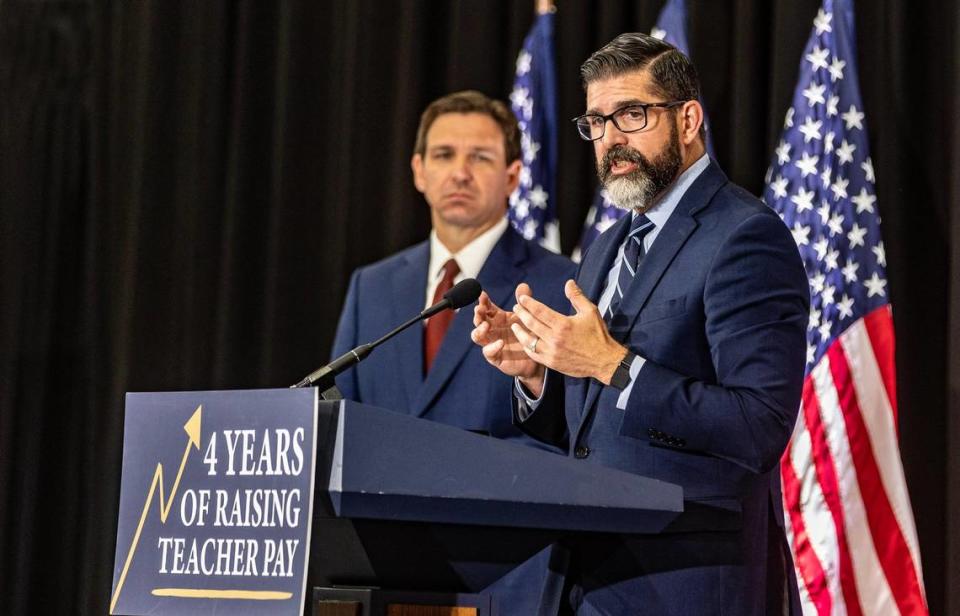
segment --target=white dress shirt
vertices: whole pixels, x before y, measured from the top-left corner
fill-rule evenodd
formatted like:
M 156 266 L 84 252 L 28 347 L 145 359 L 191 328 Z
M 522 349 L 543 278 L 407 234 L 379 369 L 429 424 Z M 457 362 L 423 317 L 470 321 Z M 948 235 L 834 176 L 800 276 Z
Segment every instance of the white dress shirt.
M 425 309 L 433 304 L 433 296 L 443 276 L 444 271 L 443 266 L 451 258 L 455 258 L 460 270 L 454 279 L 455 284 L 467 278 L 476 278 L 493 249 L 506 230 L 509 223 L 506 216 L 492 227 L 474 239 L 455 254 L 451 253 L 438 238 L 435 229 L 430 232 L 430 256 L 425 301 Z

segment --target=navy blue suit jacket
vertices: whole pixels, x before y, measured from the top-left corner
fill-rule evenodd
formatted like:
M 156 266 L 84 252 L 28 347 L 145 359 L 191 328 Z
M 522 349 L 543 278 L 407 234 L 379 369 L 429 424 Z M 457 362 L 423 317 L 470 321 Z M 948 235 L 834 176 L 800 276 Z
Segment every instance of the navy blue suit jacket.
M 423 377 L 423 326 L 412 327 L 377 349 L 361 363 L 337 377 L 337 385 L 345 398 L 487 434 L 562 454 L 562 450 L 528 437 L 512 423 L 513 380 L 488 364 L 471 338 L 474 303 L 459 310 L 451 323 L 428 375 Z M 333 352 L 334 358 L 362 343 L 374 340 L 424 309 L 429 261 L 428 240 L 353 273 L 336 334 Z M 576 267 L 570 260 L 525 240 L 509 226 L 490 254 L 476 278 L 493 302 L 508 309 L 515 304 L 514 292 L 518 283 L 527 282 L 539 297 L 556 310 L 566 312 L 570 305 L 563 292 L 564 282 L 574 276 Z M 547 548 L 491 586 L 480 590 L 493 595 L 503 614 L 537 614 L 543 605 L 553 606 L 559 600 L 561 577 L 549 574 L 548 563 L 553 553 Z
M 337 377 L 337 385 L 345 398 L 492 435 L 499 438 L 520 440 L 527 444 L 543 445 L 527 437 L 513 425 L 511 416 L 513 381 L 488 364 L 471 338 L 474 303 L 458 311 L 447 332 L 428 375 L 423 375 L 423 326 L 413 326 L 377 349 L 361 363 Z M 353 273 L 337 330 L 333 351 L 334 358 L 362 343 L 373 341 L 424 309 L 430 243 L 426 241 Z M 509 309 L 515 304 L 514 291 L 519 282 L 526 282 L 556 310 L 566 311 L 570 306 L 563 293 L 563 283 L 574 275 L 575 267 L 571 261 L 523 239 L 509 226 L 489 255 L 477 277 L 478 281 L 494 302 Z
M 580 614 L 762 614 L 781 610 L 767 599 L 768 575 L 781 575 L 786 567 L 767 553 L 779 554 L 784 538 L 776 519 L 778 462 L 792 432 L 800 402 L 805 359 L 805 335 L 809 305 L 807 277 L 791 234 L 777 215 L 756 198 L 729 182 L 714 161 L 687 190 L 637 270 L 637 275 L 609 326 L 611 335 L 646 361 L 635 381 L 625 411 L 615 408 L 620 391 L 591 379 L 555 378 L 538 409 L 522 425 L 530 434 L 555 441 L 559 435 L 573 457 L 682 485 L 689 510 L 731 511 L 733 516 L 682 517 L 674 531 L 653 537 L 610 537 L 583 544 L 573 556 L 575 581 L 571 600 Z M 597 239 L 585 257 L 576 279 L 588 297 L 596 304 L 631 219 L 626 216 Z

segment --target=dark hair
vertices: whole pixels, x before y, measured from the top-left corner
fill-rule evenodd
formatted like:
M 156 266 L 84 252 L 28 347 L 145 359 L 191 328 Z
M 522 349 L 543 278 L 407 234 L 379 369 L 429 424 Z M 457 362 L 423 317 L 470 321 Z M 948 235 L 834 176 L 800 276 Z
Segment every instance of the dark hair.
M 625 33 L 618 36 L 590 56 L 581 66 L 580 71 L 584 91 L 591 82 L 610 78 L 637 71 L 648 71 L 655 94 L 667 100 L 698 100 L 700 96 L 700 86 L 696 70 L 690 59 L 674 46 L 653 36 L 641 33 Z M 705 138 L 705 129 L 701 125 L 700 135 Z
M 438 116 L 449 113 L 478 113 L 490 116 L 499 125 L 504 137 L 504 148 L 507 165 L 521 158 L 520 132 L 517 120 L 512 111 L 504 102 L 490 98 L 480 92 L 473 90 L 450 93 L 430 103 L 421 115 L 420 122 L 417 130 L 414 153 L 423 156 L 426 150 L 426 140 L 429 129 Z

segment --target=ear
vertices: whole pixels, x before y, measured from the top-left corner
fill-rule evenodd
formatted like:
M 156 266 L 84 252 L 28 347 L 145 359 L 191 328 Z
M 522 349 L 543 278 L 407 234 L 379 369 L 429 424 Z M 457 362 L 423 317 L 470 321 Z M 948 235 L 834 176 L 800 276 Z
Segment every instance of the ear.
M 426 185 L 423 175 L 423 161 L 420 154 L 414 154 L 411 159 L 411 168 L 413 176 L 413 181 L 415 186 L 419 192 L 424 193 Z
M 513 193 L 519 185 L 519 177 L 522 167 L 522 163 L 520 159 L 515 160 L 506 167 L 507 181 L 507 189 L 508 195 Z
M 680 140 L 685 145 L 689 145 L 699 138 L 699 134 L 700 128 L 703 123 L 703 109 L 698 100 L 686 101 L 681 108 L 680 119 Z

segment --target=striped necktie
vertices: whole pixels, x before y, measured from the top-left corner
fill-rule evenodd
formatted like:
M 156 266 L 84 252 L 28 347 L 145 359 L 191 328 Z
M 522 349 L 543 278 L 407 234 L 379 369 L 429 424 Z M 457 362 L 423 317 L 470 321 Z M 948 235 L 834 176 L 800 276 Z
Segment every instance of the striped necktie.
M 644 215 L 638 215 L 633 218 L 626 240 L 623 252 L 623 256 L 616 284 L 605 318 L 609 321 L 618 308 L 634 279 L 638 266 L 644 255 L 643 239 L 654 228 L 654 224 Z

